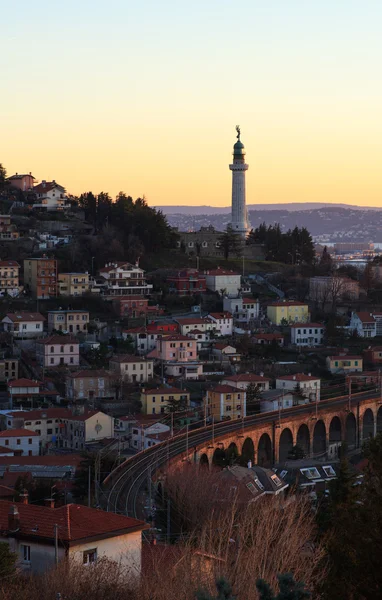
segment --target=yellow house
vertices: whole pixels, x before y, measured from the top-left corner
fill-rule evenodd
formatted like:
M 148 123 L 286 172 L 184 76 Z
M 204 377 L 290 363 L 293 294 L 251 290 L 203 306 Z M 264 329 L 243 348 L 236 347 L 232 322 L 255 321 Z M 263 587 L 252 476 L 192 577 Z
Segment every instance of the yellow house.
M 280 325 L 283 320 L 287 321 L 289 323 L 299 322 L 304 323 L 309 321 L 310 317 L 308 304 L 294 300 L 279 300 L 267 306 L 267 317 L 274 325 Z
M 363 359 L 361 356 L 353 355 L 343 355 L 341 356 L 328 356 L 326 360 L 327 367 L 329 371 L 333 374 L 339 373 L 354 372 L 363 372 Z
M 207 391 L 207 411 L 209 416 L 213 416 L 215 421 L 220 421 L 224 419 L 234 419 L 241 418 L 246 416 L 246 391 L 233 387 L 234 386 L 220 384 Z
M 187 391 L 172 387 L 163 387 L 155 389 L 143 389 L 141 395 L 140 399 L 142 403 L 142 412 L 145 414 L 162 414 L 166 412 L 166 409 L 170 402 L 177 401 L 184 401 L 188 407 L 190 403 L 190 395 Z
M 89 273 L 58 273 L 58 286 L 59 294 L 65 296 L 80 296 L 88 292 L 90 288 L 89 277 Z

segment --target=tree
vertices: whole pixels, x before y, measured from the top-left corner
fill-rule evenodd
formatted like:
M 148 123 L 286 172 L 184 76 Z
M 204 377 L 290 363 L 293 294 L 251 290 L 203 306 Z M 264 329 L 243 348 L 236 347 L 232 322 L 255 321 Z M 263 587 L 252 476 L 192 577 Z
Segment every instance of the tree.
M 9 544 L 6 542 L 0 542 L 0 580 L 10 577 L 16 573 L 16 562 L 18 558 L 17 553 L 11 552 Z
M 187 407 L 187 402 L 186 397 L 180 398 L 179 400 L 173 397 L 172 398 L 170 397 L 165 408 L 166 412 L 170 413 L 174 413 L 185 410 Z
M 319 264 L 320 270 L 323 274 L 329 274 L 332 270 L 333 265 L 331 256 L 327 249 L 327 246 L 324 246 L 323 252 L 322 252 Z
M 260 592 L 259 600 L 305 600 L 311 598 L 311 594 L 305 589 L 305 585 L 301 582 L 296 583 L 291 573 L 286 573 L 288 574 L 278 575 L 279 591 L 277 597 L 273 592 L 271 588 L 263 579 L 259 579 L 256 583 L 257 590 Z
M 231 254 L 239 255 L 242 248 L 242 241 L 239 235 L 233 231 L 233 230 L 229 225 L 226 230 L 218 239 L 218 241 L 223 251 L 224 257 L 227 260 Z
M 204 590 L 198 590 L 196 594 L 196 600 L 235 600 L 235 598 L 232 594 L 232 587 L 230 583 L 224 578 L 219 578 L 216 582 L 217 596 L 212 596 Z
M 305 453 L 302 447 L 296 444 L 288 454 L 288 459 L 293 460 L 299 460 L 305 458 Z
M 5 168 L 1 162 L 0 164 L 0 189 L 3 188 L 7 178 L 7 173 Z
M 246 392 L 246 402 L 247 406 L 248 414 L 255 414 L 260 412 L 260 401 L 262 396 L 261 389 L 260 385 L 254 383 L 250 383 L 247 387 Z

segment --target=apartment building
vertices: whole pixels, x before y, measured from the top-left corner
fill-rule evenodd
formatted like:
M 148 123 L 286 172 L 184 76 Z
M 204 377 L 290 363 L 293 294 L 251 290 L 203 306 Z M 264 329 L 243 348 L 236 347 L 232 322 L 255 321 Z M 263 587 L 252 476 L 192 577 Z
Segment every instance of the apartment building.
M 359 372 L 363 370 L 363 360 L 362 356 L 354 355 L 340 355 L 338 356 L 328 356 L 326 360 L 326 365 L 328 369 L 332 374 L 336 374 L 352 372 Z
M 58 273 L 58 291 L 60 296 L 81 296 L 89 291 L 91 286 L 90 287 L 89 273 L 85 272 L 86 273 Z
M 276 379 L 276 383 L 275 385 L 276 389 L 284 390 L 290 392 L 300 392 L 308 399 L 313 402 L 313 401 L 320 400 L 320 386 L 321 382 L 320 379 L 309 374 L 297 373 L 297 374 L 281 376 Z
M 314 347 L 323 344 L 325 332 L 325 325 L 318 323 L 297 323 L 291 325 L 291 343 L 298 346 Z
M 156 348 L 158 333 L 155 331 L 151 331 L 146 327 L 136 327 L 138 328 L 133 328 L 122 331 L 122 338 L 125 340 L 133 340 L 135 352 L 139 355 L 143 355 L 147 353 Z
M 116 374 L 116 376 L 126 381 L 137 382 L 147 382 L 152 378 L 154 373 L 153 368 L 153 360 L 146 358 L 127 354 L 125 355 L 116 355 L 111 358 L 109 362 L 109 367 L 112 372 Z
M 154 389 L 143 389 L 140 398 L 142 405 L 142 412 L 147 415 L 154 414 L 162 414 L 168 411 L 168 406 L 178 402 L 183 405 L 189 406 L 190 402 L 190 394 L 188 391 L 179 389 L 174 387 L 162 387 Z
M 20 290 L 19 281 L 19 273 L 20 265 L 16 261 L 10 260 L 4 260 L 0 262 L 0 295 L 5 294 L 3 295 L 17 296 Z
M 204 275 L 206 279 L 206 287 L 211 291 L 220 293 L 222 295 L 235 296 L 238 294 L 241 287 L 241 275 L 230 270 L 220 268 L 204 271 Z
M 66 397 L 75 401 L 82 401 L 86 400 L 91 402 L 100 398 L 115 397 L 115 390 L 112 385 L 114 380 L 109 372 L 103 369 L 93 370 L 85 369 L 68 375 L 65 382 L 66 388 Z
M 271 379 L 267 378 L 262 375 L 258 375 L 253 373 L 243 373 L 239 374 L 225 377 L 222 381 L 222 385 L 228 385 L 234 387 L 238 389 L 247 390 L 248 385 L 256 385 L 260 391 L 265 391 L 269 390 Z
M 180 296 L 185 296 L 204 293 L 206 290 L 206 277 L 199 273 L 198 269 L 185 269 L 167 277 L 167 281 L 169 285 L 169 291 Z
M 234 319 L 239 323 L 248 323 L 259 317 L 259 307 L 260 309 L 259 301 L 251 298 L 238 296 L 239 297 L 230 297 L 226 296 L 223 300 L 223 308 L 225 312 L 231 313 Z
M 366 312 L 353 312 L 351 316 L 350 325 L 351 331 L 356 332 L 360 337 L 369 338 L 376 337 L 377 333 L 377 322 L 373 314 Z
M 213 329 L 216 335 L 221 336 L 231 336 L 233 332 L 233 318 L 231 313 L 227 312 L 215 313 L 209 313 L 208 317 L 212 323 Z
M 208 414 L 213 417 L 215 421 L 219 421 L 229 419 L 236 419 L 246 417 L 246 391 L 226 384 L 220 384 L 207 391 L 206 401 Z
M 12 430 L 16 428 L 24 428 L 36 433 L 39 437 L 41 449 L 45 449 L 52 445 L 57 447 L 59 434 L 63 418 L 71 415 L 70 411 L 65 408 L 58 407 L 56 408 L 41 408 L 33 410 L 18 410 L 13 412 L 9 412 L 4 418 L 4 422 L 7 430 Z
M 13 358 L 6 358 L 0 359 L 0 382 L 6 382 L 10 379 L 18 379 L 19 373 L 19 359 L 11 357 Z
M 12 334 L 15 339 L 29 339 L 38 338 L 44 335 L 44 326 L 45 318 L 39 313 L 30 313 L 21 311 L 18 313 L 8 313 L 2 320 L 3 330 Z
M 108 296 L 148 295 L 154 287 L 146 282 L 145 271 L 137 266 L 127 262 L 117 262 L 113 263 L 107 263 L 104 267 L 99 270 L 99 274 L 103 281 L 95 283 L 101 288 L 102 293 Z
M 0 215 L 0 240 L 7 241 L 13 241 L 19 239 L 19 233 L 16 225 L 11 223 L 11 215 Z
M 7 182 L 13 187 L 18 189 L 24 192 L 30 191 L 33 187 L 35 179 L 31 172 L 28 174 L 21 174 L 17 173 L 7 178 Z
M 179 335 L 158 336 L 156 348 L 150 352 L 148 356 L 156 359 L 163 363 L 164 372 L 171 377 L 182 377 L 186 379 L 198 379 L 203 371 L 203 365 L 198 361 L 197 340 L 187 336 Z
M 44 256 L 40 258 L 29 258 L 24 261 L 24 288 L 29 289 L 33 297 L 40 299 L 46 299 L 57 296 L 58 291 L 57 284 L 57 260 Z
M 33 209 L 43 209 L 49 211 L 56 210 L 60 211 L 67 207 L 67 197 L 65 188 L 57 183 L 54 179 L 50 182 L 42 179 L 41 183 L 33 187 L 33 191 L 35 194 L 37 199 L 33 204 Z
M 267 308 L 267 317 L 273 324 L 278 325 L 282 324 L 283 322 L 292 323 L 304 323 L 309 321 L 309 310 L 308 305 L 309 304 L 294 300 L 282 300 L 271 303 Z
M 210 319 L 201 317 L 188 317 L 184 318 L 179 317 L 175 317 L 174 320 L 178 325 L 182 335 L 188 335 L 192 331 L 197 330 L 202 332 L 213 331 L 214 326 Z
M 79 365 L 79 343 L 77 339 L 71 336 L 57 335 L 36 341 L 36 359 L 39 364 L 45 368 L 58 366 L 62 365 L 73 366 Z
M 19 428 L 15 429 L 0 431 L 0 446 L 7 448 L 22 456 L 35 456 L 39 455 L 39 436 L 36 432 L 26 429 Z
M 85 310 L 56 310 L 52 311 L 48 311 L 48 333 L 52 333 L 53 330 L 67 332 L 71 334 L 83 333 L 87 331 L 89 320 L 89 311 Z
M 37 406 L 41 403 L 51 402 L 56 400 L 58 396 L 57 391 L 53 388 L 48 389 L 42 382 L 25 378 L 13 379 L 8 382 L 9 403 L 11 408 L 15 408 L 17 406 L 31 406 L 29 407 Z

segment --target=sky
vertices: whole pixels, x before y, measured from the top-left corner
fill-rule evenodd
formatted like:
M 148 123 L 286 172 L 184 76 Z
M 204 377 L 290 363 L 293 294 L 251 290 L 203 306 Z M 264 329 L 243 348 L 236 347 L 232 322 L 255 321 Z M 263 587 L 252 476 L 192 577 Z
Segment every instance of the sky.
M 2 3 L 0 23 L 0 159 L 9 173 L 32 172 L 38 181 L 55 179 L 71 193 L 108 191 L 114 197 L 120 190 L 135 197 L 144 195 L 150 205 L 200 205 L 229 206 L 231 198 L 231 175 L 229 168 L 235 136 L 235 124 L 240 124 L 247 155 L 247 203 L 335 202 L 382 207 L 382 46 L 380 36 L 382 5 L 380 0 L 152 0 L 64 0 L 19 0 Z

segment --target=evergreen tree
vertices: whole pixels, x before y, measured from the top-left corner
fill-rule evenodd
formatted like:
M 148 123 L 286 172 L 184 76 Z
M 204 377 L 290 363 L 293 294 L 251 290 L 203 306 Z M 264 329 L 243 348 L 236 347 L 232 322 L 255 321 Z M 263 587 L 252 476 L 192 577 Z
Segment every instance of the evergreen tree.
M 333 267 L 332 263 L 332 259 L 330 254 L 327 249 L 327 245 L 326 247 L 325 245 L 323 251 L 321 255 L 319 264 L 320 270 L 323 274 L 327 274 L 331 272 Z
M 234 254 L 237 256 L 239 255 L 242 248 L 242 242 L 240 236 L 234 232 L 232 228 L 228 226 L 226 230 L 218 239 L 219 242 L 224 254 L 224 258 L 227 260 L 230 255 Z
M 250 383 L 246 389 L 246 401 L 248 414 L 256 414 L 260 412 L 260 401 L 262 396 L 261 393 L 261 388 L 258 384 Z
M 1 162 L 0 164 L 0 189 L 3 188 L 7 178 L 7 173 L 5 168 Z
M 210 595 L 207 591 L 203 590 L 199 590 L 196 594 L 196 600 L 236 600 L 232 593 L 232 586 L 225 578 L 221 578 L 216 581 L 217 595 L 215 596 Z
M 275 595 L 269 585 L 264 580 L 260 579 L 256 582 L 256 586 L 259 592 L 259 600 L 306 600 L 311 598 L 311 594 L 305 589 L 305 584 L 295 581 L 292 574 L 288 573 L 278 576 L 279 588 L 279 594 Z
M 16 573 L 16 562 L 18 558 L 17 553 L 11 552 L 9 544 L 6 542 L 0 542 L 0 581 L 4 578 L 8 578 Z

